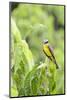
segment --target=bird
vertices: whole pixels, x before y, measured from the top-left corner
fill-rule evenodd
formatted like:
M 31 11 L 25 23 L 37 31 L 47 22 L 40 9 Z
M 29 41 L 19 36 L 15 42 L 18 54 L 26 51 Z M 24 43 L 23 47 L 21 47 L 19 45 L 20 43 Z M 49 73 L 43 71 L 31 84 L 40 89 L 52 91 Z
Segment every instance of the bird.
M 48 58 L 56 65 L 56 69 L 60 68 L 59 67 L 56 61 L 53 50 L 49 43 L 48 44 L 48 40 L 44 40 L 43 43 L 43 51 Z

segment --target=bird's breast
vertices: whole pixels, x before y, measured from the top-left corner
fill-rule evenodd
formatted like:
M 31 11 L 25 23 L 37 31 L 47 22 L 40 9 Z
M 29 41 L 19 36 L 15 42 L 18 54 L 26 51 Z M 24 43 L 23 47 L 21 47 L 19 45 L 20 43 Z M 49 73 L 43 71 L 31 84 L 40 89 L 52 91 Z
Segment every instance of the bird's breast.
M 43 47 L 44 52 L 49 56 L 52 56 L 50 51 L 48 45 L 44 44 Z

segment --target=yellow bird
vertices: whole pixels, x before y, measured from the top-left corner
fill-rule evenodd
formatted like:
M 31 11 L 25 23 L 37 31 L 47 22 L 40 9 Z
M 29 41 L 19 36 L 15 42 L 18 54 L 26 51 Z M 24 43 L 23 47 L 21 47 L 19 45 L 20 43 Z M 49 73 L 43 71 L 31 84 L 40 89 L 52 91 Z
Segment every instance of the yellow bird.
M 59 68 L 54 55 L 52 47 L 49 45 L 48 40 L 44 40 L 43 47 L 43 51 L 48 58 L 55 64 L 57 69 Z

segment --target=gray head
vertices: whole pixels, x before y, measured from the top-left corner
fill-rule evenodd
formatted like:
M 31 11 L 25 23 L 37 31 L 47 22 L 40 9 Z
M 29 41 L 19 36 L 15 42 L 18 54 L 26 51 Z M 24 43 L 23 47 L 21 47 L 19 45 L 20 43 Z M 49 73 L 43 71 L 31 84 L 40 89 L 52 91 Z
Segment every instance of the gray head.
M 48 43 L 48 40 L 44 40 L 43 43 L 46 44 Z

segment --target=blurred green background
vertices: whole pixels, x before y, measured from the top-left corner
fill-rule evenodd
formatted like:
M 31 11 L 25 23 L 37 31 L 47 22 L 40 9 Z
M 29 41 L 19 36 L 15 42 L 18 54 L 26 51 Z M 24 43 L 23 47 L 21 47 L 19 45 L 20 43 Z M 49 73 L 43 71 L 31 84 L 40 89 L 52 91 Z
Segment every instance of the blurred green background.
M 44 87 L 44 83 L 42 87 L 39 91 L 41 91 L 38 93 L 34 88 L 38 87 L 35 85 L 33 85 L 33 90 L 32 94 L 29 89 L 27 93 L 31 93 L 30 94 L 24 94 L 21 92 L 20 91 L 24 91 L 25 89 L 22 88 L 22 86 L 21 84 L 20 89 L 18 89 L 18 83 L 17 84 L 16 80 L 22 80 L 21 76 L 20 78 L 20 75 L 18 79 L 15 78 L 19 75 L 17 71 L 23 64 L 22 62 L 20 66 L 19 64 L 19 60 L 20 62 L 22 58 L 24 62 L 25 60 L 23 59 L 25 59 L 23 55 L 21 56 L 22 53 L 20 53 L 21 51 L 19 50 L 15 51 L 15 47 L 19 47 L 15 44 L 18 43 L 16 40 L 18 36 L 17 33 L 19 32 L 16 32 L 16 34 L 13 38 L 12 36 L 12 54 L 12 62 L 13 66 L 11 70 L 12 70 L 12 79 L 13 81 L 15 80 L 12 87 L 14 87 L 12 91 L 13 91 L 11 96 L 23 96 L 38 95 L 42 95 L 59 94 L 63 94 L 64 92 L 64 26 L 64 6 L 59 5 L 55 5 L 35 4 L 31 4 L 15 3 L 11 3 L 11 15 L 16 25 L 17 29 L 18 29 L 20 34 L 21 40 L 24 40 L 27 44 L 29 48 L 31 53 L 32 53 L 33 61 L 31 61 L 29 62 L 30 66 L 30 68 L 33 69 L 31 66 L 39 66 L 43 63 L 45 63 L 50 67 L 53 66 L 54 66 L 54 68 L 52 67 L 52 69 L 48 68 L 48 71 L 44 70 L 47 72 L 52 74 L 53 75 L 58 75 L 54 77 L 53 76 L 50 80 L 48 77 L 48 80 L 46 84 L 54 84 L 53 86 L 51 85 L 49 85 L 49 88 L 53 87 L 51 88 L 55 87 L 54 89 L 55 90 L 49 89 L 48 90 L 51 90 L 48 92 L 47 90 L 43 90 Z M 48 39 L 49 42 L 52 46 L 54 50 L 54 52 L 57 62 L 61 69 L 61 70 L 56 71 L 55 66 L 51 63 L 50 65 L 49 62 L 46 62 L 46 57 L 44 53 L 43 52 L 43 41 L 44 39 Z M 45 76 L 45 80 L 43 77 L 42 81 L 45 82 L 47 79 L 47 75 L 42 72 L 44 78 L 44 74 Z M 33 84 L 35 84 L 38 79 L 36 76 L 36 78 L 33 79 Z M 25 57 L 32 59 L 28 53 Z M 19 54 L 19 57 L 14 58 L 14 55 L 16 55 Z M 22 76 L 22 69 L 18 71 L 20 72 Z M 56 83 L 53 83 L 51 82 L 56 81 Z M 17 88 L 17 90 L 14 91 L 15 88 Z M 19 91 L 18 93 L 16 94 L 16 91 Z M 26 66 L 26 65 L 24 65 L 24 69 Z M 27 86 L 30 88 L 32 86 Z M 16 64 L 16 59 L 17 61 L 17 65 Z M 40 81 L 42 79 L 40 78 L 39 78 Z M 35 64 L 31 64 L 31 62 L 33 63 Z M 38 72 L 35 73 L 39 73 L 39 70 Z M 14 27 L 13 32 L 15 28 Z M 17 66 L 19 66 L 18 67 L 14 67 Z M 32 75 L 35 76 L 35 74 Z M 56 88 L 55 86 L 57 84 Z M 48 85 L 46 87 L 48 88 Z M 14 95 L 15 92 L 16 95 Z M 25 43 L 24 46 L 26 45 Z M 39 84 L 41 83 L 36 83 Z M 14 44 L 14 48 L 13 46 Z M 26 64 L 26 62 L 24 63 Z M 15 70 L 16 68 L 16 72 Z M 26 71 L 25 73 L 27 73 Z M 57 82 L 56 80 L 57 78 Z M 22 81 L 21 83 L 23 83 Z M 29 83 L 27 84 L 29 85 Z M 23 47 L 22 48 L 23 50 Z M 24 51 L 25 53 L 25 50 Z M 18 61 L 17 59 L 18 58 Z M 27 66 L 28 68 L 28 65 Z

